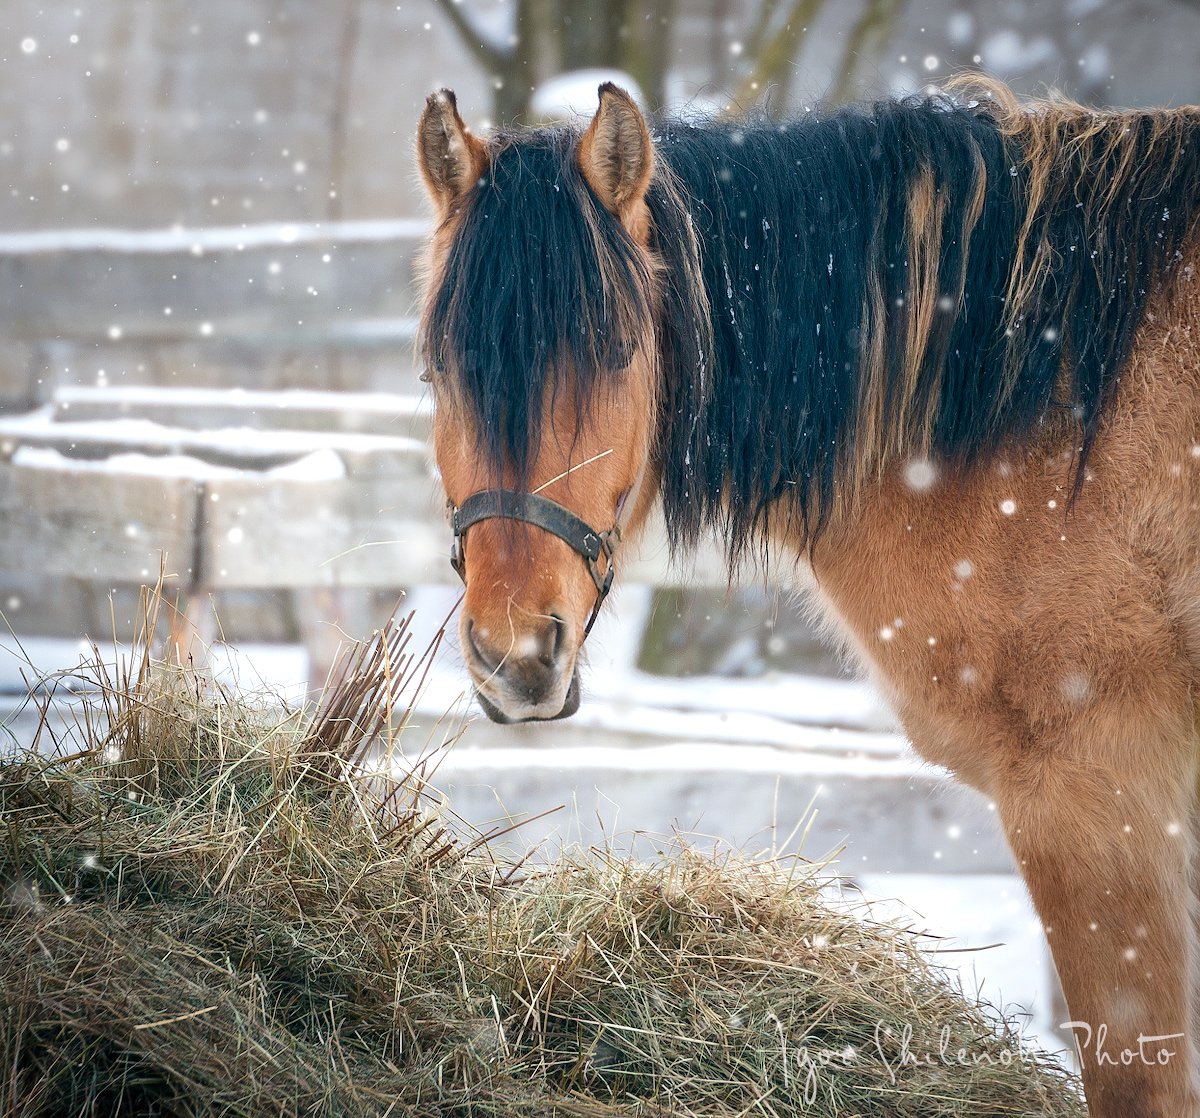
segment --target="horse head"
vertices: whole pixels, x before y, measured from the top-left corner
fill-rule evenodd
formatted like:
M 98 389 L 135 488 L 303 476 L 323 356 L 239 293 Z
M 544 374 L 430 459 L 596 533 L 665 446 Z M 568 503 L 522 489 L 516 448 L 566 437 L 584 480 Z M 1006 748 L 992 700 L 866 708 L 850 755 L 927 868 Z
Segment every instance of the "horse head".
M 501 134 L 484 143 L 465 127 L 449 90 L 429 97 L 418 131 L 418 162 L 438 217 L 427 260 L 428 280 L 422 324 L 423 348 L 435 401 L 433 443 L 455 531 L 455 564 L 467 588 L 459 625 L 463 653 L 485 713 L 498 722 L 556 719 L 573 714 L 579 705 L 579 659 L 583 641 L 613 577 L 616 543 L 636 533 L 646 519 L 657 489 L 655 454 L 660 381 L 655 336 L 655 264 L 646 199 L 656 160 L 646 121 L 628 93 L 606 83 L 594 118 L 583 133 L 551 129 Z

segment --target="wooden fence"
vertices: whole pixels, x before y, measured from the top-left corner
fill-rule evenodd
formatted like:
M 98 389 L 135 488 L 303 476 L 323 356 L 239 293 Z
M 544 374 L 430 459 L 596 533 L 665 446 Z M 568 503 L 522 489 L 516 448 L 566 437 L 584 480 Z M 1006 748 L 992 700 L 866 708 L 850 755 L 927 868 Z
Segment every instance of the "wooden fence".
M 0 515 L 8 529 L 0 540 L 0 572 L 32 566 L 47 574 L 110 583 L 152 578 L 165 554 L 169 581 L 191 591 L 228 588 L 405 585 L 453 580 L 447 560 L 449 537 L 441 491 L 428 446 L 429 405 L 423 397 L 305 392 L 239 393 L 210 389 L 66 387 L 55 390 L 48 405 L 32 415 L 0 417 Z M 716 548 L 697 554 L 686 570 L 668 565 L 661 529 L 654 527 L 637 553 L 623 558 L 622 578 L 661 585 L 726 580 Z
M 413 310 L 420 223 L 383 222 L 137 233 L 118 231 L 0 235 L 0 284 L 14 296 L 0 307 L 0 404 L 0 513 L 8 529 L 0 543 L 0 572 L 28 569 L 104 583 L 137 581 L 152 576 L 163 553 L 173 580 L 186 589 L 395 585 L 446 580 L 448 534 L 428 446 L 429 410 L 412 366 Z M 687 572 L 668 569 L 661 537 L 653 532 L 624 577 L 653 582 L 725 580 L 714 552 L 705 553 Z

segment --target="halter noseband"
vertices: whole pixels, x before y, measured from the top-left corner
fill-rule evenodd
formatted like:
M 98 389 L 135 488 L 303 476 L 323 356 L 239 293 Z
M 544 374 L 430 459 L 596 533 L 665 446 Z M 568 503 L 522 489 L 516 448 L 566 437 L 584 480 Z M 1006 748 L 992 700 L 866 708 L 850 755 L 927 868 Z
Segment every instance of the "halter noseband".
M 458 508 L 450 504 L 453 535 L 450 557 L 451 565 L 465 584 L 466 578 L 464 535 L 471 526 L 483 520 L 497 518 L 520 520 L 537 526 L 561 539 L 584 559 L 597 590 L 597 597 L 582 635 L 586 639 L 611 588 L 615 574 L 614 555 L 621 536 L 619 508 L 617 521 L 608 531 L 595 531 L 586 522 L 558 503 L 538 494 L 501 489 L 487 489 L 472 494 Z M 597 563 L 602 554 L 607 562 L 607 570 L 602 574 Z

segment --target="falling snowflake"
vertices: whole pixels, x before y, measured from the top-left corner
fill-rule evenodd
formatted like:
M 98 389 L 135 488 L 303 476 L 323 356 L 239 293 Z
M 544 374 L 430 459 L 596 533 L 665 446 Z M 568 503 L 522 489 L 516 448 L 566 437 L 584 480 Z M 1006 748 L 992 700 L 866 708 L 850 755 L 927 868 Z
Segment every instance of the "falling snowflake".
M 905 468 L 904 479 L 909 488 L 917 492 L 924 492 L 932 488 L 937 479 L 937 469 L 929 460 L 921 458 L 909 460 Z

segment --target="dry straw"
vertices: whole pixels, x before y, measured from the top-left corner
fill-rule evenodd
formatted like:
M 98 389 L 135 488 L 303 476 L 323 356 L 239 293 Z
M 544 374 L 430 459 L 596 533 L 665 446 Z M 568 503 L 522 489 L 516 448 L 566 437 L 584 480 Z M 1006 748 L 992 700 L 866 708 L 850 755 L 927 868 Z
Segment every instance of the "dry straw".
M 306 714 L 239 701 L 189 669 L 167 668 L 143 650 L 114 669 L 97 655 L 88 668 L 100 701 L 81 724 L 88 748 L 71 756 L 23 755 L 3 761 L 0 779 L 0 1113 L 22 1115 L 307 1115 L 485 1116 L 913 1116 L 1083 1115 L 1077 1086 L 1055 1066 L 1022 1047 L 1013 1024 L 958 994 L 906 933 L 833 907 L 822 897 L 829 878 L 815 866 L 707 858 L 680 844 L 653 866 L 591 851 L 540 867 L 504 865 L 483 840 L 426 802 L 424 775 L 389 776 L 388 751 L 419 732 L 410 702 L 430 656 L 411 652 L 407 618 L 345 657 L 317 712 Z M 154 601 L 148 597 L 144 638 L 154 632 Z

